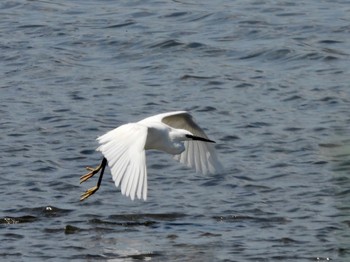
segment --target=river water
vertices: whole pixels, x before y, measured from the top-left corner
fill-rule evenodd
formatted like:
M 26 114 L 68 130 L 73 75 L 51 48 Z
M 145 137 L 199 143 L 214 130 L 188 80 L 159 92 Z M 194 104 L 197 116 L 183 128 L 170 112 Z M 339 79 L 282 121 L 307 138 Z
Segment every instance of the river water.
M 350 1 L 300 1 L 111 1 L 107 0 L 43 1 L 16 0 L 0 2 L 0 129 L 0 172 L 0 261 L 289 261 L 350 261 L 350 256 L 350 113 L 350 37 Z M 80 194 L 95 184 L 96 180 L 79 185 L 79 178 L 86 172 L 85 167 L 98 165 L 102 157 L 96 150 L 96 137 L 121 124 L 171 110 L 188 110 L 216 143 L 219 156 L 225 168 L 222 174 L 204 176 L 182 166 L 166 154 L 151 152 L 147 153 L 149 191 L 147 201 L 132 201 L 115 188 L 108 169 L 99 192 L 83 202 L 79 201 Z

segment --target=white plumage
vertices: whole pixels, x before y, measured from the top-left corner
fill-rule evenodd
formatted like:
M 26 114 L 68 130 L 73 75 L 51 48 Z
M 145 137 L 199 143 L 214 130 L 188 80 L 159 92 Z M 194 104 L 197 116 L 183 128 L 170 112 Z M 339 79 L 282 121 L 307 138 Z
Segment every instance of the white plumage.
M 175 159 L 200 173 L 206 174 L 211 173 L 216 173 L 222 171 L 222 166 L 218 160 L 213 144 L 214 141 L 208 139 L 204 132 L 194 121 L 191 115 L 185 111 L 177 111 L 160 114 L 146 118 L 136 123 L 129 123 L 112 130 L 97 138 L 100 145 L 97 150 L 103 154 L 108 163 L 116 187 L 121 186 L 121 190 L 122 194 L 129 197 L 134 201 L 135 195 L 140 199 L 147 200 L 147 174 L 145 150 L 152 149 L 163 151 L 173 155 Z M 104 167 L 103 162 L 97 169 L 88 168 L 91 172 L 81 178 L 81 182 L 84 182 Z M 81 199 L 82 200 L 88 197 L 97 191 L 103 174 L 103 170 L 97 187 L 91 189 L 86 192 Z

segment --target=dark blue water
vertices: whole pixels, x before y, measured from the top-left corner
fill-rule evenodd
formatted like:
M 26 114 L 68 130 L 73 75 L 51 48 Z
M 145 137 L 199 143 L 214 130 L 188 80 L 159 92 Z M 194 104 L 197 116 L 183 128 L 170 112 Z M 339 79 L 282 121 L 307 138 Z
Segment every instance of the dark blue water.
M 350 10 L 348 1 L 88 1 L 18 1 L 0 2 L 0 149 L 1 178 L 0 183 L 0 261 L 250 261 L 350 261 L 350 177 L 350 105 Z M 80 203 L 79 196 L 97 180 L 79 186 L 79 177 L 85 173 L 85 166 L 96 166 L 101 159 L 95 138 L 118 125 L 151 115 L 172 110 L 189 110 L 212 139 L 217 141 L 217 151 L 226 170 L 220 175 L 202 176 L 172 160 L 170 156 L 155 152 L 148 153 L 148 201 L 132 201 L 115 188 L 108 170 L 99 193 Z

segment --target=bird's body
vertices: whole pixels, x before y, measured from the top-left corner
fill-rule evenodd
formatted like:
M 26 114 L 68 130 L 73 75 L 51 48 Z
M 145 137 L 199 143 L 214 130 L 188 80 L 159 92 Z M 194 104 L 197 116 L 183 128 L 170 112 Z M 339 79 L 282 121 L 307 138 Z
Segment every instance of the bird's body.
M 175 159 L 203 174 L 219 172 L 222 167 L 216 156 L 213 141 L 208 139 L 204 132 L 193 120 L 191 115 L 185 111 L 178 111 L 160 114 L 146 118 L 138 122 L 126 124 L 112 130 L 97 138 L 100 146 L 96 149 L 104 155 L 104 160 L 97 169 L 89 168 L 89 173 L 81 177 L 81 182 L 86 181 L 102 169 L 98 185 L 83 194 L 81 200 L 83 200 L 97 191 L 100 185 L 104 168 L 107 162 L 111 170 L 112 176 L 116 186 L 121 185 L 122 194 L 128 196 L 133 200 L 137 196 L 140 200 L 141 196 L 145 201 L 147 197 L 147 175 L 145 150 L 159 150 L 174 155 Z
M 181 141 L 181 137 L 183 133 L 164 124 L 156 122 L 149 123 L 137 123 L 143 125 L 147 127 L 147 136 L 145 144 L 145 150 L 159 150 L 173 155 L 182 153 L 186 149 Z

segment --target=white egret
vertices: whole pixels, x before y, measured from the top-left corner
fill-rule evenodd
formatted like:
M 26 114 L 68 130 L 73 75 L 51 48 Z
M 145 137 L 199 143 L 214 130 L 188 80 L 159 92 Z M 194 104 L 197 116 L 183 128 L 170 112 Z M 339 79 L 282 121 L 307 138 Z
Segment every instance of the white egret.
M 222 166 L 217 158 L 213 144 L 215 142 L 209 139 L 202 129 L 195 123 L 191 115 L 185 111 L 177 111 L 160 114 L 146 118 L 136 123 L 129 123 L 112 130 L 97 138 L 100 145 L 96 150 L 101 152 L 104 157 L 100 165 L 96 168 L 86 167 L 90 172 L 80 178 L 80 183 L 84 182 L 89 179 L 97 173 L 101 171 L 97 185 L 89 189 L 82 195 L 80 200 L 84 200 L 93 194 L 99 189 L 102 179 L 106 164 L 108 163 L 116 188 L 120 185 L 122 194 L 127 196 L 134 200 L 135 194 L 139 200 L 142 197 L 145 201 L 147 197 L 147 176 L 145 150 L 153 149 L 162 151 L 174 155 L 175 159 L 203 174 L 220 172 Z

